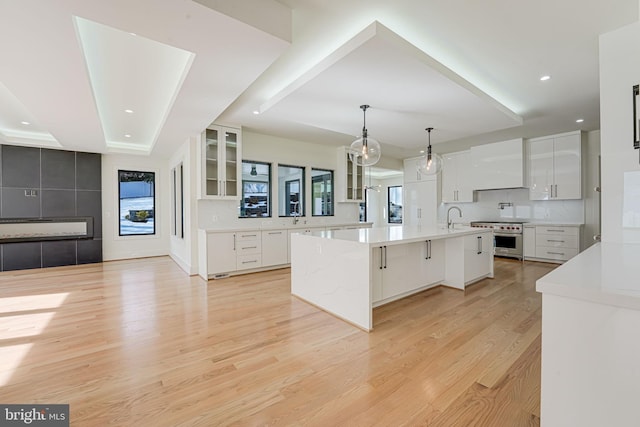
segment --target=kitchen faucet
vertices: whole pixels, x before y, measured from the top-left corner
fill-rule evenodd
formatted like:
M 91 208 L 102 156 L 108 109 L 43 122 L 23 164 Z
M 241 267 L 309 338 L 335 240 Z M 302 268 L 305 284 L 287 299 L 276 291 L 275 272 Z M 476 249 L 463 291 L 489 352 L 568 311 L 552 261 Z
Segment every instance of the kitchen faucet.
M 463 216 L 461 211 L 459 207 L 455 206 L 451 206 L 447 211 L 447 228 L 453 228 L 454 225 L 450 218 L 450 214 L 451 210 L 455 209 L 458 211 L 460 219 Z

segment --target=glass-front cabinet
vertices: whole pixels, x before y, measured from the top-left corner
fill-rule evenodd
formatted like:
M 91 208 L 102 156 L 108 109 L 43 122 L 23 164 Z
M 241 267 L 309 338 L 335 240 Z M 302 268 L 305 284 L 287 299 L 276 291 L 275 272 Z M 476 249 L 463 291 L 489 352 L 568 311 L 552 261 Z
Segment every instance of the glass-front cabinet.
M 338 195 L 337 200 L 340 202 L 364 202 L 364 168 L 351 158 L 349 147 L 338 147 L 337 178 L 337 185 Z
M 201 179 L 200 198 L 229 199 L 238 199 L 240 194 L 241 139 L 241 129 L 219 126 L 211 126 L 204 131 L 202 136 L 201 165 Z

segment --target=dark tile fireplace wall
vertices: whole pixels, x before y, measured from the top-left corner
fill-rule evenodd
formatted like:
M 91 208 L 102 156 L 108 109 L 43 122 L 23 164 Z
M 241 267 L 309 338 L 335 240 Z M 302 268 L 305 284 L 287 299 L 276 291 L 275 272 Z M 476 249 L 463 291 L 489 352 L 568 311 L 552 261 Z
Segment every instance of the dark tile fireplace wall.
M 94 218 L 94 239 L 7 243 L 0 245 L 0 269 L 4 271 L 101 262 L 102 258 L 101 158 L 101 154 L 24 147 L 0 145 L 0 218 L 26 218 L 90 216 Z

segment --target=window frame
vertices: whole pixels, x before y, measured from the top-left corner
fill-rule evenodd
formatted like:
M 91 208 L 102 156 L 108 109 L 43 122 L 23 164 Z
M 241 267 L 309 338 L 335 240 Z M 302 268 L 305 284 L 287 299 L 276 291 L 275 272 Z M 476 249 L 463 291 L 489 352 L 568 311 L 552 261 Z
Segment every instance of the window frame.
M 283 164 L 278 164 L 278 201 L 279 199 L 278 208 L 278 217 L 281 218 L 302 217 L 306 216 L 306 167 L 302 166 Z M 298 215 L 282 215 L 280 212 L 280 207 L 283 203 L 287 203 L 287 184 L 296 181 L 300 181 L 300 194 L 298 198 L 299 202 L 298 207 L 299 207 L 299 211 Z M 280 194 L 280 168 L 291 168 L 300 169 L 302 177 L 294 179 L 286 179 L 283 181 L 284 189 L 283 194 Z M 290 211 L 285 207 L 285 212 Z
M 270 218 L 273 216 L 272 207 L 272 201 L 273 197 L 272 190 L 272 164 L 268 162 L 247 160 L 243 159 L 241 164 L 260 165 L 268 167 L 268 181 L 255 181 L 248 179 L 244 179 L 244 175 L 242 173 L 242 165 L 241 166 L 241 181 L 239 213 L 238 218 L 243 219 Z M 242 216 L 242 211 L 247 208 L 243 208 L 245 197 L 245 183 L 267 184 L 267 208 L 268 216 Z
M 122 238 L 148 236 L 157 236 L 157 215 L 156 178 L 157 174 L 156 171 L 146 171 L 126 169 L 121 169 L 117 168 L 117 175 L 118 199 L 118 237 Z M 148 174 L 152 175 L 153 177 L 151 189 L 152 189 L 152 196 L 153 205 L 152 203 L 153 219 L 153 231 L 144 233 L 130 233 L 122 234 L 122 218 L 121 214 L 122 208 L 122 204 L 121 183 L 124 181 L 121 181 L 123 173 Z
M 402 192 L 402 185 L 393 185 L 387 187 L 387 223 L 392 224 L 402 224 L 403 222 L 403 206 L 401 203 L 400 207 L 401 209 L 401 213 L 400 220 L 398 221 L 396 220 L 392 221 L 391 210 L 391 193 L 392 189 L 395 189 L 400 188 Z M 401 196 L 401 201 L 402 199 L 402 193 Z
M 311 213 L 312 217 L 316 217 L 335 216 L 335 174 L 333 170 L 320 168 L 315 168 L 311 167 Z M 315 193 L 314 188 L 314 184 L 318 181 L 324 182 L 324 186 L 325 190 L 323 194 L 329 194 L 329 201 L 330 213 L 326 214 L 322 213 L 318 214 L 315 213 L 315 202 L 314 197 Z M 314 171 L 326 172 L 321 176 L 323 177 L 327 175 L 327 173 L 330 174 L 330 192 L 328 193 L 326 191 L 326 179 L 320 180 L 313 176 Z

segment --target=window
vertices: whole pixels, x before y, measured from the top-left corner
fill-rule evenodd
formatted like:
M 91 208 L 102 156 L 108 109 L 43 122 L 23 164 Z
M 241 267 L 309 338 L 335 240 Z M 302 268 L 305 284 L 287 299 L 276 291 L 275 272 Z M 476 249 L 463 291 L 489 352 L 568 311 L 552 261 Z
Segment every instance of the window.
M 181 162 L 179 165 L 172 169 L 172 173 L 171 177 L 172 181 L 172 234 L 180 238 L 184 238 L 184 198 L 183 175 L 183 165 Z
M 402 223 L 402 186 L 389 186 L 388 189 L 388 223 Z
M 278 167 L 278 174 L 279 216 L 283 217 L 294 216 L 305 216 L 304 201 L 304 187 L 305 179 L 303 167 L 280 165 Z
M 333 171 L 318 169 L 312 169 L 312 216 L 333 216 L 334 212 Z
M 155 173 L 151 172 L 119 170 L 119 208 L 120 216 L 119 220 L 120 224 L 119 231 L 119 236 L 138 235 L 151 235 L 155 234 Z
M 364 202 L 360 202 L 359 205 L 359 221 L 362 222 L 366 222 L 367 220 L 367 207 L 368 191 L 364 191 Z
M 242 165 L 242 197 L 240 203 L 240 218 L 244 218 L 271 217 L 271 183 L 270 179 L 271 173 L 271 165 L 267 163 L 253 161 L 243 160 Z

